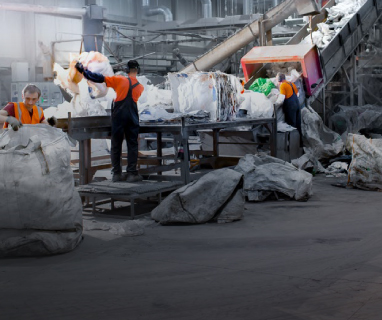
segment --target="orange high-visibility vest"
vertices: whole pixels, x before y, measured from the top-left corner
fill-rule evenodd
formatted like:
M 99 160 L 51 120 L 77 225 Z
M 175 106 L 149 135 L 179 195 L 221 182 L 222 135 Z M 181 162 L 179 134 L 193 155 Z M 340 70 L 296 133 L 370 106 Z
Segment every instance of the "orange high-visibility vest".
M 39 124 L 44 116 L 43 109 L 34 105 L 33 108 L 33 112 L 32 117 L 30 114 L 28 110 L 23 103 L 19 102 L 21 103 L 14 103 L 14 106 L 15 118 L 19 120 L 23 124 Z M 8 124 L 9 123 L 5 122 L 3 128 L 8 128 Z

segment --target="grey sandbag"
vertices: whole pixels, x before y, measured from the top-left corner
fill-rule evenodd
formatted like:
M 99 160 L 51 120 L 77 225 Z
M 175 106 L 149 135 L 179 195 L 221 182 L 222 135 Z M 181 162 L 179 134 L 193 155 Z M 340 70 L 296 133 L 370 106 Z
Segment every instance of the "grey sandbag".
M 220 169 L 211 172 L 172 193 L 158 206 L 151 212 L 151 218 L 163 224 L 170 223 L 190 223 L 194 224 L 207 222 L 213 218 L 221 207 L 226 203 L 236 189 L 242 177 L 242 174 L 232 169 Z
M 63 131 L 40 123 L 39 125 L 24 125 L 18 131 L 6 130 L 0 137 L 0 256 L 48 255 L 67 252 L 75 248 L 82 239 L 82 205 L 80 197 L 74 186 L 73 172 L 70 166 L 70 148 L 73 144 Z

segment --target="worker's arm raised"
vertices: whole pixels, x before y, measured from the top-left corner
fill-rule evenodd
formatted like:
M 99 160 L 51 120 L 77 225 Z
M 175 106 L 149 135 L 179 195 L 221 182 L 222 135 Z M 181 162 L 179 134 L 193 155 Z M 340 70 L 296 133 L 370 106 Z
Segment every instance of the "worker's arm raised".
M 85 78 L 93 82 L 98 83 L 103 83 L 105 80 L 104 76 L 102 74 L 98 73 L 94 73 L 88 70 L 85 70 L 83 66 L 80 62 L 77 62 L 75 66 L 78 71 L 79 72 L 83 74 Z

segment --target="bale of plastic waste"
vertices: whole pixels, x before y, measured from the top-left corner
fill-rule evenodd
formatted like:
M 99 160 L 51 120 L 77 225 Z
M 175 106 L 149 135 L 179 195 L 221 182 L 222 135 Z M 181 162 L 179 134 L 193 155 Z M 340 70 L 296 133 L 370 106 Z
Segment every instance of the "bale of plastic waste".
M 237 192 L 240 183 L 242 179 L 242 174 L 232 169 L 220 169 L 211 172 L 172 193 L 158 206 L 151 212 L 151 217 L 162 224 L 177 223 L 188 223 L 193 224 L 204 223 L 216 217 L 219 222 L 228 222 L 242 218 L 244 210 L 244 201 L 240 201 L 241 192 Z M 233 198 L 235 204 L 233 207 L 228 205 Z M 219 221 L 220 213 L 222 215 Z
M 348 170 L 348 182 L 355 187 L 367 190 L 382 190 L 382 139 L 368 139 L 361 135 L 353 134 L 349 134 L 346 144 L 346 149 L 352 153 L 352 161 Z
M 216 71 L 218 72 L 195 72 L 187 74 L 183 73 L 169 73 L 168 76 L 172 91 L 172 97 L 174 112 L 185 113 L 202 110 L 210 113 L 210 119 L 213 121 L 222 121 L 231 120 L 235 118 L 237 110 L 241 101 L 240 97 L 242 89 L 239 79 L 234 76 Z
M 312 175 L 305 171 L 298 169 L 291 164 L 282 160 L 266 155 L 254 155 L 248 154 L 241 159 L 235 169 L 244 175 L 244 182 L 243 191 L 245 196 L 247 196 L 249 201 L 263 201 L 274 192 L 278 192 L 296 200 L 307 200 L 312 194 Z
M 9 130 L 4 131 L 0 137 L 0 256 L 36 256 L 56 254 L 71 251 L 80 243 L 82 236 L 82 205 L 80 197 L 74 186 L 73 172 L 70 166 L 70 147 L 73 146 L 67 135 L 60 130 L 40 123 L 39 125 L 25 125 L 17 131 Z

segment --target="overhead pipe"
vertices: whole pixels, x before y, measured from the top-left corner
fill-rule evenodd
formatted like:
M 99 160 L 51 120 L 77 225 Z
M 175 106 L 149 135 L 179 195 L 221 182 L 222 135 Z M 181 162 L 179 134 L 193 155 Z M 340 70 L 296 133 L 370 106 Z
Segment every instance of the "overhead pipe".
M 82 18 L 82 16 L 86 14 L 86 8 L 64 8 L 58 7 L 37 5 L 25 4 L 4 3 L 0 3 L 0 9 L 10 11 L 29 12 L 45 14 L 61 15 Z
M 173 15 L 170 9 L 169 8 L 164 6 L 150 7 L 150 1 L 148 0 L 142 0 L 142 4 L 146 16 L 150 16 L 163 15 L 164 19 L 166 22 L 171 21 L 173 21 Z
M 211 18 L 212 16 L 212 1 L 210 0 L 200 0 L 202 4 L 202 12 L 203 18 Z
M 249 15 L 253 13 L 253 7 L 252 0 L 243 0 L 243 15 Z

